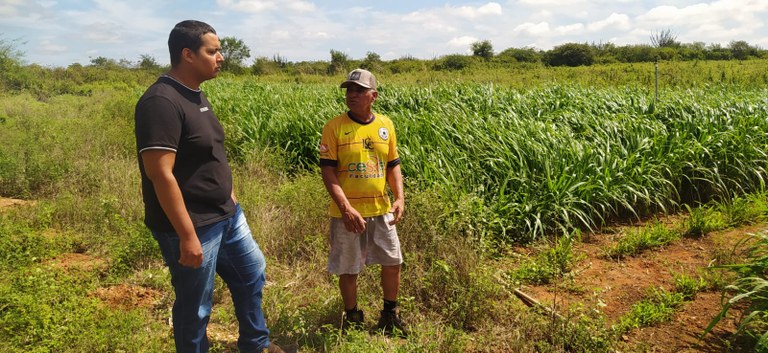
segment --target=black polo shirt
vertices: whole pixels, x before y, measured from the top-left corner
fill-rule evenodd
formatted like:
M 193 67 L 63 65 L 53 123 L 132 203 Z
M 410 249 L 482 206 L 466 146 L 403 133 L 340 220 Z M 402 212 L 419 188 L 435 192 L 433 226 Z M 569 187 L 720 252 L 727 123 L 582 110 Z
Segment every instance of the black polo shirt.
M 195 227 L 205 226 L 227 218 L 235 213 L 235 205 L 231 198 L 232 186 L 232 178 L 224 146 L 224 132 L 205 95 L 201 90 L 192 90 L 168 76 L 163 75 L 145 92 L 136 105 L 135 116 L 135 130 L 139 165 L 142 181 L 142 190 L 145 207 L 145 224 L 151 229 L 157 231 L 175 231 L 160 205 L 153 186 L 145 172 L 141 157 L 142 152 L 152 149 L 168 150 L 177 153 L 173 173 L 180 187 L 187 210 Z

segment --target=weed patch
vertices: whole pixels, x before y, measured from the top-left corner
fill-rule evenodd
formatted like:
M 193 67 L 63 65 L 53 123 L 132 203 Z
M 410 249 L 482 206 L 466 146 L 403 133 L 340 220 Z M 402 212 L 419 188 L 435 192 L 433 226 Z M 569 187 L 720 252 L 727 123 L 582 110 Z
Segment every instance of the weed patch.
M 633 305 L 630 312 L 621 318 L 618 323 L 614 327 L 614 331 L 620 334 L 625 333 L 632 329 L 636 328 L 649 326 L 667 321 L 674 315 L 675 311 L 684 301 L 684 294 L 654 288 L 652 289 L 650 298 L 645 299 Z
M 553 279 L 561 277 L 570 272 L 574 263 L 578 261 L 579 256 L 573 253 L 573 245 L 580 237 L 577 232 L 573 235 L 567 236 L 562 236 L 554 242 L 553 246 L 548 246 L 539 252 L 533 260 L 522 262 L 518 268 L 507 274 L 512 281 L 529 284 L 549 284 Z
M 631 256 L 636 255 L 648 249 L 652 249 L 666 245 L 681 238 L 681 234 L 675 230 L 669 229 L 661 222 L 655 221 L 638 230 L 632 230 L 625 236 L 621 238 L 615 243 L 606 249 L 605 252 L 608 257 L 620 259 L 626 256 Z

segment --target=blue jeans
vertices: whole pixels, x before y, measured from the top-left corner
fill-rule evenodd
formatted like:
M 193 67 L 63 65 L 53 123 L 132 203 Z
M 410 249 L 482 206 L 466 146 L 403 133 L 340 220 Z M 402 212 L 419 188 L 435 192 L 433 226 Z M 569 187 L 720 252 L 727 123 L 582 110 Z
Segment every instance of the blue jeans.
M 172 309 L 173 327 L 177 353 L 201 353 L 208 352 L 208 342 L 206 331 L 211 311 L 214 280 L 216 272 L 224 280 L 230 290 L 239 324 L 239 332 L 238 347 L 241 352 L 256 352 L 269 346 L 269 334 L 262 311 L 262 290 L 265 283 L 265 258 L 252 236 L 242 210 L 238 204 L 236 212 L 232 217 L 208 226 L 196 228 L 197 235 L 201 243 L 203 252 L 203 262 L 200 268 L 185 267 L 178 263 L 180 255 L 178 234 L 171 232 L 152 232 L 159 245 L 164 259 L 169 268 L 176 298 Z

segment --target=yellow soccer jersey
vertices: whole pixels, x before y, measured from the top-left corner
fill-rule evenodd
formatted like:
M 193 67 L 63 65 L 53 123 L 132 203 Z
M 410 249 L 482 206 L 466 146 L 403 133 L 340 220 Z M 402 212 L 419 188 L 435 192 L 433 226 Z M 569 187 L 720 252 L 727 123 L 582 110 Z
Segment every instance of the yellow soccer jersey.
M 329 121 L 323 128 L 320 146 L 320 160 L 321 166 L 335 166 L 337 175 L 340 185 L 351 205 L 364 217 L 372 217 L 387 213 L 391 207 L 390 202 L 386 189 L 386 168 L 395 166 L 400 163 L 399 157 L 396 147 L 396 138 L 394 126 L 390 119 L 382 115 L 374 115 L 374 119 L 365 125 L 354 120 L 345 112 Z M 341 213 L 336 204 L 332 200 L 329 211 L 331 217 L 341 217 Z

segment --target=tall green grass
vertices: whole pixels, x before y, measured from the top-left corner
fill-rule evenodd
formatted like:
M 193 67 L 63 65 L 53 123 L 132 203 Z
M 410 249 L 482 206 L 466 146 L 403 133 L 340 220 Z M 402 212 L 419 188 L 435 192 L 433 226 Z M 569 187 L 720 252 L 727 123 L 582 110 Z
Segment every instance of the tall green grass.
M 493 216 L 488 223 L 503 240 L 529 240 L 554 232 L 565 234 L 576 228 L 595 229 L 607 220 L 640 216 L 694 202 L 723 199 L 759 189 L 765 184 L 768 118 L 768 101 L 763 90 L 746 91 L 717 86 L 686 90 L 664 91 L 664 100 L 656 101 L 646 90 L 637 88 L 588 88 L 571 84 L 521 90 L 487 84 L 454 83 L 420 87 L 382 85 L 374 110 L 394 118 L 405 177 L 419 188 L 437 187 L 449 194 L 479 195 Z M 283 168 L 287 173 L 316 165 L 320 131 L 325 121 L 344 111 L 343 91 L 333 86 L 278 84 L 223 79 L 208 83 L 207 89 L 229 131 L 236 131 L 230 146 L 242 155 L 253 149 L 273 148 L 285 152 Z
M 738 323 L 738 329 L 737 333 L 746 335 L 754 339 L 755 343 L 754 352 L 768 352 L 768 279 L 766 273 L 768 266 L 768 233 L 761 231 L 761 232 L 744 237 L 737 246 L 746 252 L 744 262 L 717 266 L 717 268 L 732 271 L 739 276 L 723 290 L 722 309 L 712 320 L 705 330 L 704 334 L 711 332 L 715 325 L 721 321 L 729 311 L 741 311 L 741 318 Z

